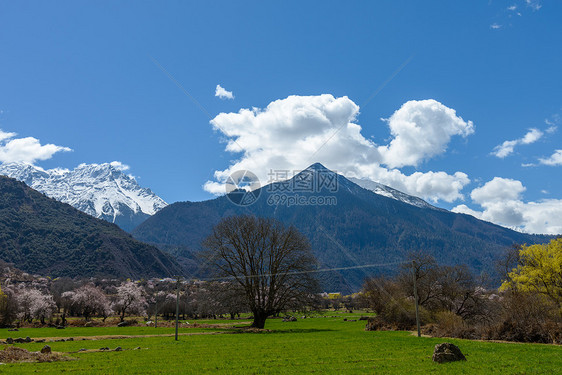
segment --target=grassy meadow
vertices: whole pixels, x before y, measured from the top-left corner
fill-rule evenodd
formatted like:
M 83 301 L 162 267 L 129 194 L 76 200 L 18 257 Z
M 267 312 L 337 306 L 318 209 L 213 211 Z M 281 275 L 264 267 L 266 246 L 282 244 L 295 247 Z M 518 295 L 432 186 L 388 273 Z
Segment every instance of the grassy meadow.
M 562 373 L 562 347 L 551 345 L 485 342 L 464 340 L 416 337 L 409 332 L 368 332 L 364 330 L 366 321 L 343 321 L 344 318 L 357 319 L 357 315 L 329 313 L 327 315 L 290 322 L 283 322 L 279 319 L 269 319 L 266 324 L 267 333 L 240 333 L 236 328 L 181 328 L 179 341 L 174 341 L 174 328 L 130 327 L 73 327 L 62 330 L 51 328 L 34 328 L 22 329 L 18 332 L 9 332 L 5 329 L 0 330 L 0 339 L 30 336 L 34 339 L 44 338 L 73 337 L 74 341 L 48 342 L 54 351 L 66 353 L 77 360 L 61 362 L 0 364 L 0 373 L 26 373 L 150 374 L 168 373 L 187 374 L 217 373 L 232 374 L 296 374 L 309 373 L 358 374 L 373 373 L 516 374 L 549 374 Z M 431 361 L 434 345 L 446 341 L 456 343 L 466 356 L 468 361 L 440 365 Z M 31 351 L 39 351 L 46 343 L 16 344 Z M 250 322 L 220 320 L 197 323 L 231 323 L 239 326 Z M 121 346 L 123 351 L 99 351 L 103 346 L 112 349 Z

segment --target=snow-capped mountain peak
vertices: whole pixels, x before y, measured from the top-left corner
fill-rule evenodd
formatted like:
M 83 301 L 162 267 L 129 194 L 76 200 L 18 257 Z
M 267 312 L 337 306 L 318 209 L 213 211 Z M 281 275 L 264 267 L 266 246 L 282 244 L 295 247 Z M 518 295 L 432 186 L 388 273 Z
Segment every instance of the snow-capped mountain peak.
M 7 163 L 0 165 L 0 174 L 17 179 L 48 196 L 69 204 L 82 211 L 91 215 L 117 224 L 126 230 L 132 230 L 135 226 L 167 205 L 168 204 L 149 189 L 139 186 L 134 177 L 125 173 L 129 168 L 119 162 L 98 164 L 81 164 L 73 170 L 61 169 L 60 168 L 47 170 L 25 163 Z
M 412 196 L 390 187 L 370 180 L 364 179 L 352 178 L 348 178 L 349 180 L 358 185 L 377 194 L 400 201 L 417 207 L 424 208 L 428 208 L 438 210 L 442 210 L 428 203 L 422 199 L 418 197 Z

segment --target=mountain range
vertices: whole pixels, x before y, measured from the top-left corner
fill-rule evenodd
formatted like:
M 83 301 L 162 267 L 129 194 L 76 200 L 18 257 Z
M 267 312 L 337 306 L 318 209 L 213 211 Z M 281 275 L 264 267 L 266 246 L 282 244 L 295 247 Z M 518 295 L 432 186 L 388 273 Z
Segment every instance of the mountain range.
M 75 277 L 128 277 L 137 279 L 143 277 L 163 277 L 176 275 L 182 272 L 173 258 L 154 247 L 136 240 L 116 225 L 83 213 L 69 205 L 49 197 L 29 187 L 24 183 L 11 178 L 0 176 L 0 260 L 7 262 L 24 271 L 54 277 L 62 276 Z
M 138 226 L 132 233 L 135 238 L 152 244 L 177 256 L 191 266 L 190 271 L 198 275 L 197 253 L 201 250 L 201 241 L 211 233 L 212 227 L 225 217 L 244 214 L 275 218 L 288 225 L 294 225 L 310 239 L 321 268 L 332 268 L 340 270 L 322 273 L 324 289 L 347 293 L 359 290 L 365 276 L 396 271 L 410 251 L 423 251 L 434 256 L 441 264 L 466 264 L 476 273 L 485 272 L 493 276 L 497 274 L 495 265 L 506 249 L 514 244 L 547 242 L 551 237 L 521 233 L 463 214 L 454 213 L 434 207 L 420 199 L 376 183 L 357 181 L 367 189 L 350 180 L 327 169 L 320 164 L 314 164 L 288 181 L 276 182 L 256 190 L 250 195 L 252 204 L 244 205 L 232 203 L 242 201 L 239 196 L 242 190 L 204 202 L 178 202 L 164 208 Z M 302 186 L 315 186 L 307 190 Z
M 167 203 L 147 188 L 142 188 L 133 177 L 125 173 L 126 167 L 117 162 L 98 164 L 82 164 L 73 170 L 63 169 L 55 169 L 45 170 L 33 165 L 24 163 L 5 163 L 0 165 L 0 175 L 11 177 L 23 182 L 34 189 L 52 198 L 71 205 L 81 211 L 93 216 L 116 224 L 126 231 L 130 231 L 146 219 L 167 205 Z
M 233 215 L 252 215 L 275 218 L 288 225 L 294 225 L 309 238 L 319 261 L 318 268 L 336 270 L 321 273 L 324 289 L 347 293 L 359 290 L 364 278 L 369 275 L 395 272 L 409 252 L 421 250 L 434 256 L 443 264 L 468 264 L 475 273 L 485 272 L 494 276 L 496 263 L 507 247 L 517 243 L 536 243 L 548 241 L 551 237 L 521 233 L 462 214 L 454 213 L 435 207 L 421 199 L 372 181 L 346 178 L 327 169 L 320 164 L 314 164 L 291 179 L 272 183 L 250 193 L 240 188 L 224 196 L 201 202 L 180 202 L 168 205 L 149 189 L 141 188 L 119 163 L 81 165 L 72 171 L 58 169 L 46 170 L 27 164 L 0 164 L 0 173 L 13 176 L 25 184 L 0 176 L 0 259 L 13 263 L 19 268 L 48 275 L 132 277 L 167 276 L 181 273 L 198 277 L 207 277 L 197 255 L 205 238 L 222 218 Z M 138 223 L 131 236 L 107 221 L 114 222 L 130 230 Z M 68 202 L 89 216 L 61 202 Z M 26 184 L 46 193 L 42 194 L 30 188 Z

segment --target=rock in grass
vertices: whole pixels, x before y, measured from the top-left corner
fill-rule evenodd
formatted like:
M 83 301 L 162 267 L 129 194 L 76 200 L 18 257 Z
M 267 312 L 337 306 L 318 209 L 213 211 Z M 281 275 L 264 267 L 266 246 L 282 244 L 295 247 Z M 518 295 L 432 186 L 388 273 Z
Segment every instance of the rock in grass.
M 49 345 L 45 345 L 41 350 L 40 352 L 43 354 L 50 354 L 52 351 L 51 347 Z
M 115 348 L 115 351 L 122 351 L 123 349 L 119 346 Z
M 13 338 L 9 337 L 6 339 L 6 343 L 9 344 L 13 344 L 14 342 Z
M 457 346 L 451 343 L 444 343 L 440 344 L 436 344 L 433 355 L 433 361 L 440 363 L 444 363 L 458 361 L 466 361 L 466 357 L 465 357 Z

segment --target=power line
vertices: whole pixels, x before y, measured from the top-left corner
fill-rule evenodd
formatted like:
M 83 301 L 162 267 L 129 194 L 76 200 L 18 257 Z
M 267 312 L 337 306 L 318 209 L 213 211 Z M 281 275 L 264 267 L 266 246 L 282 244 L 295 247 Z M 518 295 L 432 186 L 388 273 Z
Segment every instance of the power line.
M 330 272 L 348 270 L 356 269 L 360 269 L 391 266 L 403 264 L 409 262 L 401 262 L 381 263 L 375 264 L 371 264 L 351 266 L 345 267 L 327 268 L 310 270 L 300 271 L 285 272 L 273 273 L 262 274 L 246 275 L 239 275 L 248 278 L 255 278 L 264 277 L 281 276 L 314 273 Z M 224 277 L 202 279 L 197 280 L 204 281 L 232 280 L 236 279 L 236 276 L 226 276 Z

